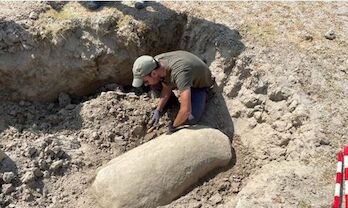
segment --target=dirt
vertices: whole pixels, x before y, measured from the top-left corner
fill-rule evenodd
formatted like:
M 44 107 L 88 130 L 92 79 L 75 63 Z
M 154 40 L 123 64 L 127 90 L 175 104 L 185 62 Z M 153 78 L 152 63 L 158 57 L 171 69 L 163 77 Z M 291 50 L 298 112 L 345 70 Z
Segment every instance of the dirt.
M 227 207 L 329 207 L 333 198 L 336 166 L 336 153 L 347 143 L 348 67 L 348 4 L 344 2 L 244 2 L 150 2 L 144 10 L 133 9 L 133 2 L 108 3 L 96 11 L 90 11 L 82 3 L 68 2 L 53 8 L 50 2 L 2 2 L 0 12 L 0 148 L 7 155 L 0 164 L 0 207 L 98 207 L 89 189 L 97 169 L 119 155 L 148 141 L 165 132 L 165 126 L 177 109 L 171 110 L 162 116 L 159 129 L 147 134 L 146 122 L 157 101 L 153 94 L 145 90 L 141 95 L 129 87 L 131 78 L 131 64 L 138 55 L 146 53 L 152 55 L 171 50 L 182 49 L 193 52 L 206 61 L 216 80 L 214 91 L 207 103 L 207 109 L 200 123 L 219 129 L 231 139 L 235 159 L 224 169 L 213 172 L 170 204 L 162 207 L 188 207 L 192 208 Z M 31 60 L 32 55 L 39 58 Z M 77 37 L 76 33 L 84 34 Z

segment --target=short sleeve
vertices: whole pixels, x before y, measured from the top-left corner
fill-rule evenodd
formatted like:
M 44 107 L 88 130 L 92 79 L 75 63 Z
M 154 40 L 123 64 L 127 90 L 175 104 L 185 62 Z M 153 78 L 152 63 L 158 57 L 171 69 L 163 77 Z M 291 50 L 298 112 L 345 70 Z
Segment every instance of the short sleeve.
M 192 79 L 192 75 L 190 70 L 180 70 L 180 71 L 176 73 L 173 77 L 174 78 L 173 81 L 176 85 L 178 89 L 178 90 L 183 91 L 188 88 L 192 87 L 193 82 Z

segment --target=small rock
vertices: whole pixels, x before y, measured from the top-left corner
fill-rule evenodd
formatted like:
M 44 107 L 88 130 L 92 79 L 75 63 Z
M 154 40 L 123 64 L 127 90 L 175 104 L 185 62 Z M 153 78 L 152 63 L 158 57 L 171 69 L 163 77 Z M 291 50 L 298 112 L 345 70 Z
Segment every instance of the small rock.
M 55 155 L 58 155 L 59 153 L 62 149 L 60 146 L 56 146 L 52 148 L 52 152 L 53 151 Z
M 38 13 L 37 13 L 33 11 L 33 12 L 30 13 L 29 18 L 33 20 L 37 20 L 39 16 Z
M 0 149 L 0 164 L 2 161 L 3 160 L 6 158 L 6 154 Z
M 258 123 L 261 123 L 262 121 L 262 115 L 263 113 L 259 111 L 255 111 L 257 112 L 254 112 L 253 116 Z
M 240 182 L 232 181 L 231 184 L 231 191 L 234 193 L 238 193 L 239 192 Z
M 93 132 L 91 135 L 91 138 L 94 140 L 98 140 L 100 138 L 98 133 L 97 132 Z
M 269 95 L 269 99 L 276 102 L 284 100 L 285 100 L 290 96 L 284 91 L 286 90 L 280 87 L 277 88 L 271 91 Z
M 75 109 L 76 105 L 74 104 L 69 104 L 64 108 L 67 110 L 71 110 Z
M 39 167 L 41 170 L 45 170 L 49 169 L 49 167 L 46 161 L 42 159 L 40 160 L 39 161 Z
M 26 184 L 33 181 L 35 178 L 35 176 L 33 172 L 31 171 L 29 171 L 25 173 L 21 179 L 23 181 L 21 182 Z
M 200 202 L 193 202 L 195 203 L 190 203 L 188 208 L 201 208 L 202 207 L 202 203 Z
M 310 33 L 306 31 L 302 33 L 302 36 L 304 40 L 308 41 L 312 41 L 313 39 L 312 33 L 311 35 Z
M 63 92 L 59 94 L 58 99 L 59 105 L 60 107 L 64 107 L 70 104 L 71 104 L 71 100 L 70 96 L 66 93 Z
M 325 138 L 320 138 L 319 144 L 322 145 L 330 145 L 331 143 L 329 139 Z
M 53 162 L 50 167 L 50 169 L 55 170 L 57 170 L 62 167 L 64 162 L 62 161 L 64 160 L 60 160 Z
M 2 191 L 4 194 L 8 194 L 14 191 L 14 188 L 12 184 L 3 184 L 2 187 Z
M 242 103 L 248 108 L 253 108 L 258 105 L 262 104 L 263 102 L 260 95 L 258 94 L 254 94 L 248 91 L 244 93 L 243 94 L 241 100 Z
M 324 36 L 325 36 L 326 39 L 331 40 L 335 39 L 336 37 L 336 36 L 333 30 L 331 28 L 330 30 L 326 32 Z
M 44 179 L 45 178 L 49 178 L 50 176 L 50 175 L 49 171 L 44 171 L 43 174 Z
M 144 129 L 143 126 L 139 125 L 135 126 L 132 132 L 132 135 L 135 136 L 141 136 L 142 133 Z
M 13 172 L 6 172 L 4 173 L 2 178 L 5 183 L 12 183 L 10 182 L 14 179 L 15 175 Z
M 147 141 L 154 139 L 157 135 L 156 132 L 151 132 L 149 133 L 144 136 L 144 140 Z
M 221 202 L 222 200 L 222 198 L 220 194 L 218 193 L 215 194 L 211 197 L 209 199 L 213 204 L 217 204 Z
M 43 176 L 43 172 L 38 168 L 34 168 L 33 172 L 35 176 L 35 177 L 39 178 Z
M 37 152 L 37 149 L 34 147 L 30 147 L 28 148 L 27 149 L 27 155 L 25 156 L 30 157 L 34 157 Z
M 34 200 L 34 196 L 30 193 L 24 193 L 23 196 L 23 200 L 27 202 L 30 202 Z

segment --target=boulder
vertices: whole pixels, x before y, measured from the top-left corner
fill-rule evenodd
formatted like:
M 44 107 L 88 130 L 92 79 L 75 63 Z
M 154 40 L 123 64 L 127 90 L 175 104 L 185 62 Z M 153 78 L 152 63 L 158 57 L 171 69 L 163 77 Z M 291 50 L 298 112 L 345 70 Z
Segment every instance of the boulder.
M 228 165 L 232 158 L 231 145 L 228 137 L 218 130 L 209 128 L 196 128 L 194 129 L 183 129 L 171 135 L 163 135 L 140 146 L 139 146 L 112 160 L 104 167 L 100 169 L 96 176 L 92 186 L 93 191 L 99 204 L 103 207 L 113 208 L 124 207 L 141 208 L 155 207 L 167 204 L 179 196 L 186 190 L 204 176 L 214 169 Z

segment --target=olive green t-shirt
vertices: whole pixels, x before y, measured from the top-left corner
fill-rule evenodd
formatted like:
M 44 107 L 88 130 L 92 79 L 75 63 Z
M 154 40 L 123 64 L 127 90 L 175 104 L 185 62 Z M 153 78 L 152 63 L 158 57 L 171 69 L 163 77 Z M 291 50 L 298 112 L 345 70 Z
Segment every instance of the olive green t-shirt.
M 203 88 L 212 86 L 213 84 L 211 73 L 207 65 L 200 59 L 195 55 L 186 51 L 175 51 L 171 52 L 165 53 L 155 56 L 154 58 L 162 63 L 167 71 L 167 74 L 163 82 L 173 88 L 177 88 L 178 90 L 182 91 L 190 87 L 199 88 Z

